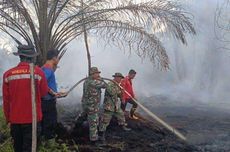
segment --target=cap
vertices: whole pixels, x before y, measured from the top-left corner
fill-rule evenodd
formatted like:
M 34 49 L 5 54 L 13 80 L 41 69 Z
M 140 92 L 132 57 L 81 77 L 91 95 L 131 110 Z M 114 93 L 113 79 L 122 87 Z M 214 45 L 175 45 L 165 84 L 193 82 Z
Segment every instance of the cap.
M 39 55 L 39 53 L 34 50 L 34 46 L 30 45 L 20 45 L 16 48 L 18 48 L 18 52 L 13 52 L 14 55 L 18 56 L 22 55 L 20 56 L 31 57 L 35 57 Z
M 129 74 L 136 74 L 136 71 L 132 69 L 129 71 Z
M 118 72 L 114 74 L 113 77 L 119 77 L 124 78 L 124 76 L 120 73 Z
M 90 70 L 90 75 L 97 73 L 101 73 L 101 71 L 99 71 L 97 67 L 91 67 Z

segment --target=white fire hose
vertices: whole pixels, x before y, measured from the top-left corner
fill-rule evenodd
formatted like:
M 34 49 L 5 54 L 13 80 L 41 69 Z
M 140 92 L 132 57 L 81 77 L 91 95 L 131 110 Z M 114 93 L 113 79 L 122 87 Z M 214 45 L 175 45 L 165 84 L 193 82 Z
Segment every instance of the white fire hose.
M 117 85 L 130 97 L 131 97 L 131 99 L 137 103 L 139 107 L 143 110 L 150 116 L 165 127 L 166 128 L 173 133 L 178 137 L 183 140 L 186 141 L 186 137 L 181 134 L 181 133 L 171 126 L 164 121 L 153 113 L 153 112 L 150 111 L 144 106 L 140 103 L 127 92 L 124 88 L 114 81 L 110 79 L 106 78 L 102 78 L 105 80 L 111 81 L 115 83 Z
M 127 95 L 131 97 L 131 99 L 137 103 L 139 107 L 155 120 L 165 127 L 167 129 L 177 136 L 179 138 L 185 141 L 186 141 L 186 137 L 183 135 L 177 130 L 168 124 L 152 112 L 149 110 L 147 108 L 137 101 L 137 99 L 133 98 L 125 89 L 116 82 L 114 80 L 106 78 L 102 78 L 102 81 L 105 80 L 111 81 L 112 82 L 119 86 Z M 83 79 L 82 79 L 75 84 L 74 86 L 69 89 L 69 91 L 67 91 L 67 95 L 68 94 L 78 85 L 82 82 L 87 79 L 87 77 Z

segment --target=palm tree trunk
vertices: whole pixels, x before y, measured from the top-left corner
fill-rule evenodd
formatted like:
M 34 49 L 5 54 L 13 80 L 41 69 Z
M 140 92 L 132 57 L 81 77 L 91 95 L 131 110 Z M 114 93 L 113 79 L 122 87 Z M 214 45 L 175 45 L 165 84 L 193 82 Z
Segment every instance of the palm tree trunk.
M 89 72 L 91 67 L 91 57 L 88 44 L 87 33 L 85 29 L 85 25 L 84 27 L 84 37 L 85 45 L 87 53 L 88 65 L 88 74 L 89 76 Z
M 38 62 L 40 66 L 42 66 L 46 60 L 46 56 L 48 49 L 48 41 L 49 39 L 47 34 L 48 32 L 48 22 L 47 18 L 48 8 L 48 1 L 40 0 L 39 1 L 39 7 L 40 9 L 39 14 L 38 18 L 39 16 L 39 28 L 40 26 L 39 35 L 39 44 L 41 51 L 40 49 L 41 53 L 41 58 L 39 58 Z
M 86 50 L 87 54 L 88 66 L 88 75 L 91 73 L 89 72 L 91 67 L 91 58 L 88 42 L 88 38 L 85 24 L 83 24 L 84 39 Z M 83 0 L 81 0 L 82 10 L 83 11 L 84 7 L 83 9 Z M 83 12 L 82 13 L 82 20 L 84 23 L 84 17 Z

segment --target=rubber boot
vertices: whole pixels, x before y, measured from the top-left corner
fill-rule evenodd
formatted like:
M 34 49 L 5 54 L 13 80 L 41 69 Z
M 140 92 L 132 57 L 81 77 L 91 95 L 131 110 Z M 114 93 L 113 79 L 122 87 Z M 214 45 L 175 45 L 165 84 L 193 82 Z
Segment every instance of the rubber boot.
M 132 129 L 125 126 L 122 126 L 122 129 L 125 131 L 130 131 Z
M 99 140 L 101 141 L 105 141 L 105 131 L 99 131 L 98 135 L 99 133 Z
M 136 108 L 131 108 L 130 113 L 130 118 L 133 119 L 137 119 L 139 118 L 134 115 L 134 114 L 136 110 Z
M 90 144 L 93 146 L 100 146 L 100 142 L 97 140 L 95 141 L 90 141 Z

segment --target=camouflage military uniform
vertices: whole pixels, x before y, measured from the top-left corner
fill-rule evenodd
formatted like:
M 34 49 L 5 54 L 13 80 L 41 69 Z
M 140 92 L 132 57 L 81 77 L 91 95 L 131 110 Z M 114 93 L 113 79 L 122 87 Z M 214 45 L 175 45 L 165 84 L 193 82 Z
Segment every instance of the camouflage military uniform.
M 98 117 L 100 103 L 101 97 L 101 88 L 105 88 L 106 87 L 106 83 L 102 81 L 92 79 L 92 77 L 90 77 L 84 82 L 83 86 L 83 90 L 82 105 L 83 110 L 87 115 L 87 117 L 89 125 L 90 139 L 91 141 L 95 141 L 98 140 L 98 132 L 97 127 L 99 124 L 99 115 Z
M 99 131 L 104 132 L 109 124 L 112 117 L 113 116 L 115 116 L 118 120 L 119 125 L 124 126 L 126 125 L 125 120 L 125 118 L 124 113 L 120 107 L 121 101 L 117 98 L 121 98 L 122 94 L 122 90 L 113 82 L 109 82 L 105 92 L 104 105 L 103 103 L 104 112 L 102 116 L 99 128 Z

